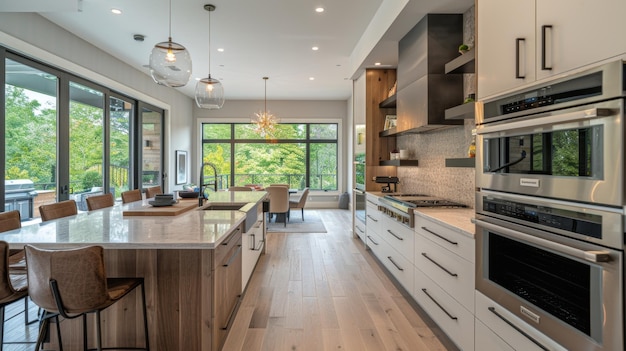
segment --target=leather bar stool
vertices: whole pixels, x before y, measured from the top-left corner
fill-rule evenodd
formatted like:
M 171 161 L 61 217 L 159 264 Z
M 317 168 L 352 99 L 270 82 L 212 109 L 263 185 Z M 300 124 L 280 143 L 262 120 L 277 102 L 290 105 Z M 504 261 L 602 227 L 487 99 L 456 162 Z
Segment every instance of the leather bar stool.
M 109 347 L 105 349 L 134 349 L 149 350 L 149 340 L 144 281 L 142 277 L 128 278 L 107 278 L 105 273 L 104 252 L 102 246 L 90 246 L 76 249 L 60 250 L 39 249 L 31 245 L 26 245 L 25 249 L 27 261 L 29 292 L 32 301 L 44 310 L 39 337 L 36 346 L 37 351 L 41 345 L 49 325 L 49 320 L 60 316 L 66 319 L 70 319 L 82 317 L 83 325 L 83 339 L 84 349 L 88 350 L 87 314 L 94 313 L 96 320 L 96 344 L 97 350 L 103 350 L 102 344 L 100 312 L 118 301 L 139 287 L 142 299 L 144 335 L 144 347 Z M 59 341 L 59 349 L 62 350 L 62 343 L 60 329 L 57 322 L 57 330 Z
M 77 213 L 77 208 L 75 200 L 66 200 L 59 202 L 50 204 L 42 205 L 39 208 L 40 213 L 42 222 L 78 214 Z
M 139 189 L 135 189 L 133 190 L 129 190 L 121 193 L 122 201 L 125 204 L 130 202 L 141 201 L 142 199 L 142 195 L 140 190 Z
M 163 192 L 161 188 L 161 186 L 154 186 L 152 187 L 146 188 L 146 198 L 153 198 L 156 196 L 154 195 L 163 194 Z
M 109 193 L 105 194 L 87 197 L 86 200 L 87 206 L 89 211 L 100 209 L 113 206 L 115 202 L 113 195 L 114 194 Z
M 0 241 L 0 319 L 0 351 L 3 349 L 4 339 L 4 330 L 5 306 L 21 299 L 26 299 L 28 296 L 28 291 L 26 275 L 22 273 L 20 274 L 11 274 L 9 267 L 9 244 L 5 241 Z M 22 343 L 31 343 L 26 341 Z M 22 342 L 14 342 L 18 344 Z

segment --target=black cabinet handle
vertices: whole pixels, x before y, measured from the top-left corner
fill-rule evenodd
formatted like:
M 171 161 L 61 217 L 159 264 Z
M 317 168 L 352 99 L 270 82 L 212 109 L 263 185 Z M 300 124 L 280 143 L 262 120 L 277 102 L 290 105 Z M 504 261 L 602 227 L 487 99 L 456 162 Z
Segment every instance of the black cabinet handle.
M 550 58 L 550 66 L 548 66 L 547 54 L 548 50 L 552 48 L 552 25 L 543 25 L 541 30 L 542 30 L 541 36 L 542 38 L 541 66 L 541 70 L 552 70 L 551 61 L 552 61 Z M 548 37 L 548 30 L 550 35 Z M 547 44 L 549 40 L 550 45 Z M 551 54 L 550 57 L 551 59 Z
M 229 267 L 232 263 L 236 257 L 241 252 L 242 248 L 241 244 L 240 246 L 239 244 L 238 248 L 229 259 L 223 266 L 224 267 Z
M 396 263 L 395 262 L 392 258 L 393 257 L 389 256 L 387 257 L 390 262 L 391 260 L 391 262 L 398 270 L 403 271 L 405 270 L 402 268 Z
M 525 71 L 522 75 L 521 68 L 521 52 L 520 45 L 523 44 L 525 45 L 525 38 L 516 38 L 516 65 L 515 78 L 520 79 L 524 79 L 525 77 Z
M 378 220 L 369 215 L 366 216 L 375 222 L 378 222 Z
M 542 349 L 542 350 L 549 351 L 549 349 L 541 344 L 541 343 L 525 332 L 511 322 L 499 313 L 496 311 L 494 307 L 488 307 L 488 310 L 494 314 L 499 318 L 528 339 Z
M 371 240 L 369 241 L 373 241 L 371 242 L 378 246 L 380 244 L 373 240 L 374 239 L 370 236 L 366 236 Z
M 426 296 L 430 298 L 432 302 L 436 304 L 450 319 L 454 320 L 458 320 L 458 318 L 449 313 L 441 304 L 437 301 L 428 293 L 427 289 L 423 288 L 424 289 L 421 289 Z
M 458 242 L 454 242 L 439 234 L 434 232 L 423 226 L 422 225 L 421 229 L 443 240 L 453 245 L 458 245 Z
M 427 259 L 441 269 L 453 277 L 458 277 L 458 274 L 454 273 L 453 273 L 434 260 L 427 255 L 426 253 L 422 252 L 421 254 Z
M 397 239 L 401 241 L 405 240 L 401 237 L 397 235 L 390 230 L 388 230 L 386 231 Z

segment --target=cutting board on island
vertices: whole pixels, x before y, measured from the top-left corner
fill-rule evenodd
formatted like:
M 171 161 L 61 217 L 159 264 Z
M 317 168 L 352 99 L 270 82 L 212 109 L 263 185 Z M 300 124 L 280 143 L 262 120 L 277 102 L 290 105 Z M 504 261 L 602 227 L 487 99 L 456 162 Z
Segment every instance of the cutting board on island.
M 182 200 L 170 206 L 155 207 L 151 205 L 147 205 L 137 208 L 130 209 L 123 211 L 123 216 L 176 216 L 180 214 L 190 210 L 199 206 L 197 201 L 182 201 Z

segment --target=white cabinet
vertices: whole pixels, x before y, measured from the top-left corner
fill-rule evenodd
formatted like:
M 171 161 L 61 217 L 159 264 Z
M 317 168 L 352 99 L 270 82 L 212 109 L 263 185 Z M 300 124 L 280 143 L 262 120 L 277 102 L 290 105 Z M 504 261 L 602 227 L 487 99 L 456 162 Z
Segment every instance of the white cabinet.
M 626 11 L 626 2 L 622 0 L 604 0 L 595 2 L 584 0 L 555 0 L 547 1 L 525 0 L 479 0 L 477 5 L 478 69 L 478 96 L 481 98 L 511 89 L 537 80 L 626 54 L 626 41 L 618 39 L 619 33 L 626 33 L 626 23 L 623 19 L 623 15 Z
M 400 283 L 408 292 L 413 291 L 414 269 L 413 259 L 414 232 L 411 228 L 405 226 L 399 223 L 392 218 L 386 215 L 381 213 L 381 225 L 379 234 L 384 244 L 384 250 L 381 255 L 375 254 L 378 258 L 385 266 L 388 270 Z
M 505 350 L 528 351 L 541 351 L 545 350 L 556 351 L 565 351 L 566 349 L 561 346 L 487 297 L 481 293 L 477 291 L 475 295 L 476 297 L 476 341 L 475 350 Z M 485 328 L 492 332 L 485 334 L 481 332 Z
M 415 266 L 413 295 L 415 299 L 429 315 L 442 329 L 455 344 L 465 351 L 474 350 L 474 256 L 474 239 L 469 234 L 454 230 L 417 212 L 415 218 L 414 261 Z

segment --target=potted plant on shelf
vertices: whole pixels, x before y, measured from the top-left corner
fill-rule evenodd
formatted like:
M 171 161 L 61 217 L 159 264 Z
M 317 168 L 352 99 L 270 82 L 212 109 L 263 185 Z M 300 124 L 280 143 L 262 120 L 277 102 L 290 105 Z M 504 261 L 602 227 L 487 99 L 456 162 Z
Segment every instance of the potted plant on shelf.
M 465 44 L 461 44 L 458 49 L 461 54 L 463 54 L 467 53 L 470 49 L 470 47 L 469 46 Z

